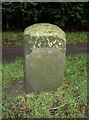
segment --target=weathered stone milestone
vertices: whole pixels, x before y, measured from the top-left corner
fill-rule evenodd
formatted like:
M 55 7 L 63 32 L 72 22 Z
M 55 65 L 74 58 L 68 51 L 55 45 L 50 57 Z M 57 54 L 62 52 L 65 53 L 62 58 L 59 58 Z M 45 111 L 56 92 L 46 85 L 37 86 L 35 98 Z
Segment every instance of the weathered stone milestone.
M 48 91 L 52 90 L 52 91 L 57 89 L 58 87 L 62 86 L 64 77 L 64 69 L 65 59 L 66 45 L 66 41 L 65 34 L 60 28 L 55 25 L 54 25 L 47 23 L 38 23 L 40 24 L 35 24 L 31 26 L 26 28 L 24 32 L 24 42 L 25 40 L 24 46 L 25 64 L 25 89 L 27 93 L 32 92 Z

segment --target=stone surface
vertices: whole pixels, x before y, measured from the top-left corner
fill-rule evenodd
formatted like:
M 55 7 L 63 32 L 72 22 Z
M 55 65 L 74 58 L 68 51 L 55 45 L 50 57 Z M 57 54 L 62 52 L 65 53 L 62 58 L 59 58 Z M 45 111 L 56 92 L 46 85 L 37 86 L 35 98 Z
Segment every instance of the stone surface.
M 46 91 L 55 90 L 60 86 L 62 86 L 64 77 L 64 66 L 65 60 L 66 42 L 65 33 L 58 27 L 55 25 L 50 24 L 46 23 L 41 24 L 41 23 L 39 24 L 35 24 L 25 29 L 24 34 L 24 41 L 25 41 L 24 45 L 25 63 L 25 88 L 26 92 L 35 92 Z

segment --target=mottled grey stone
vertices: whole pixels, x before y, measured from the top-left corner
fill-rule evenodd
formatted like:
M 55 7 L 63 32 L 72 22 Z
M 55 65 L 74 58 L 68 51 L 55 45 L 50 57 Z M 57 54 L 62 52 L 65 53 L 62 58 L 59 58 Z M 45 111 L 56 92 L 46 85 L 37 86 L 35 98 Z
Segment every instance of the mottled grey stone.
M 41 23 L 39 24 L 35 24 L 31 26 L 26 28 L 24 32 L 24 41 L 25 41 L 24 45 L 25 63 L 25 89 L 27 93 L 32 92 L 48 91 L 52 90 L 51 91 L 55 90 L 59 87 L 62 86 L 64 77 L 64 68 L 65 60 L 66 42 L 65 33 L 58 27 L 55 25 L 54 25 L 47 23 Z

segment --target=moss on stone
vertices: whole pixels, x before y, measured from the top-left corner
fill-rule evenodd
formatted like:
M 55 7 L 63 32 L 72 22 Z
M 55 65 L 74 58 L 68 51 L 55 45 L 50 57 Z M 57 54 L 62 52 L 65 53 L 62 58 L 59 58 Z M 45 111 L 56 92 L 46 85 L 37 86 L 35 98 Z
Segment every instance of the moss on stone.
M 42 36 L 40 37 L 45 36 L 61 36 L 59 37 L 63 39 L 64 38 L 65 40 L 65 34 L 63 30 L 58 27 L 58 26 L 47 23 L 38 23 L 40 24 L 35 24 L 31 26 L 26 28 L 24 32 L 24 36 L 25 34 L 29 34 L 31 36 L 38 36 L 36 37 Z

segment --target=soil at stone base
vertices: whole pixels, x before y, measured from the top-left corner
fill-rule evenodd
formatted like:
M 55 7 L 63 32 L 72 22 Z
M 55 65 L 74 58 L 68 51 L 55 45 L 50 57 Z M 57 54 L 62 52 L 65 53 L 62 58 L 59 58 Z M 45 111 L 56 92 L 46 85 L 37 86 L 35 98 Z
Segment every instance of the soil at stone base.
M 10 89 L 11 93 L 11 94 L 20 93 L 24 92 L 24 88 L 23 81 L 21 78 L 17 78 L 17 79 L 12 80 Z
M 8 87 L 8 91 L 10 95 L 19 94 L 23 93 L 24 91 L 23 79 L 19 78 L 15 78 L 17 79 L 13 79 L 11 82 L 11 84 L 9 88 Z

